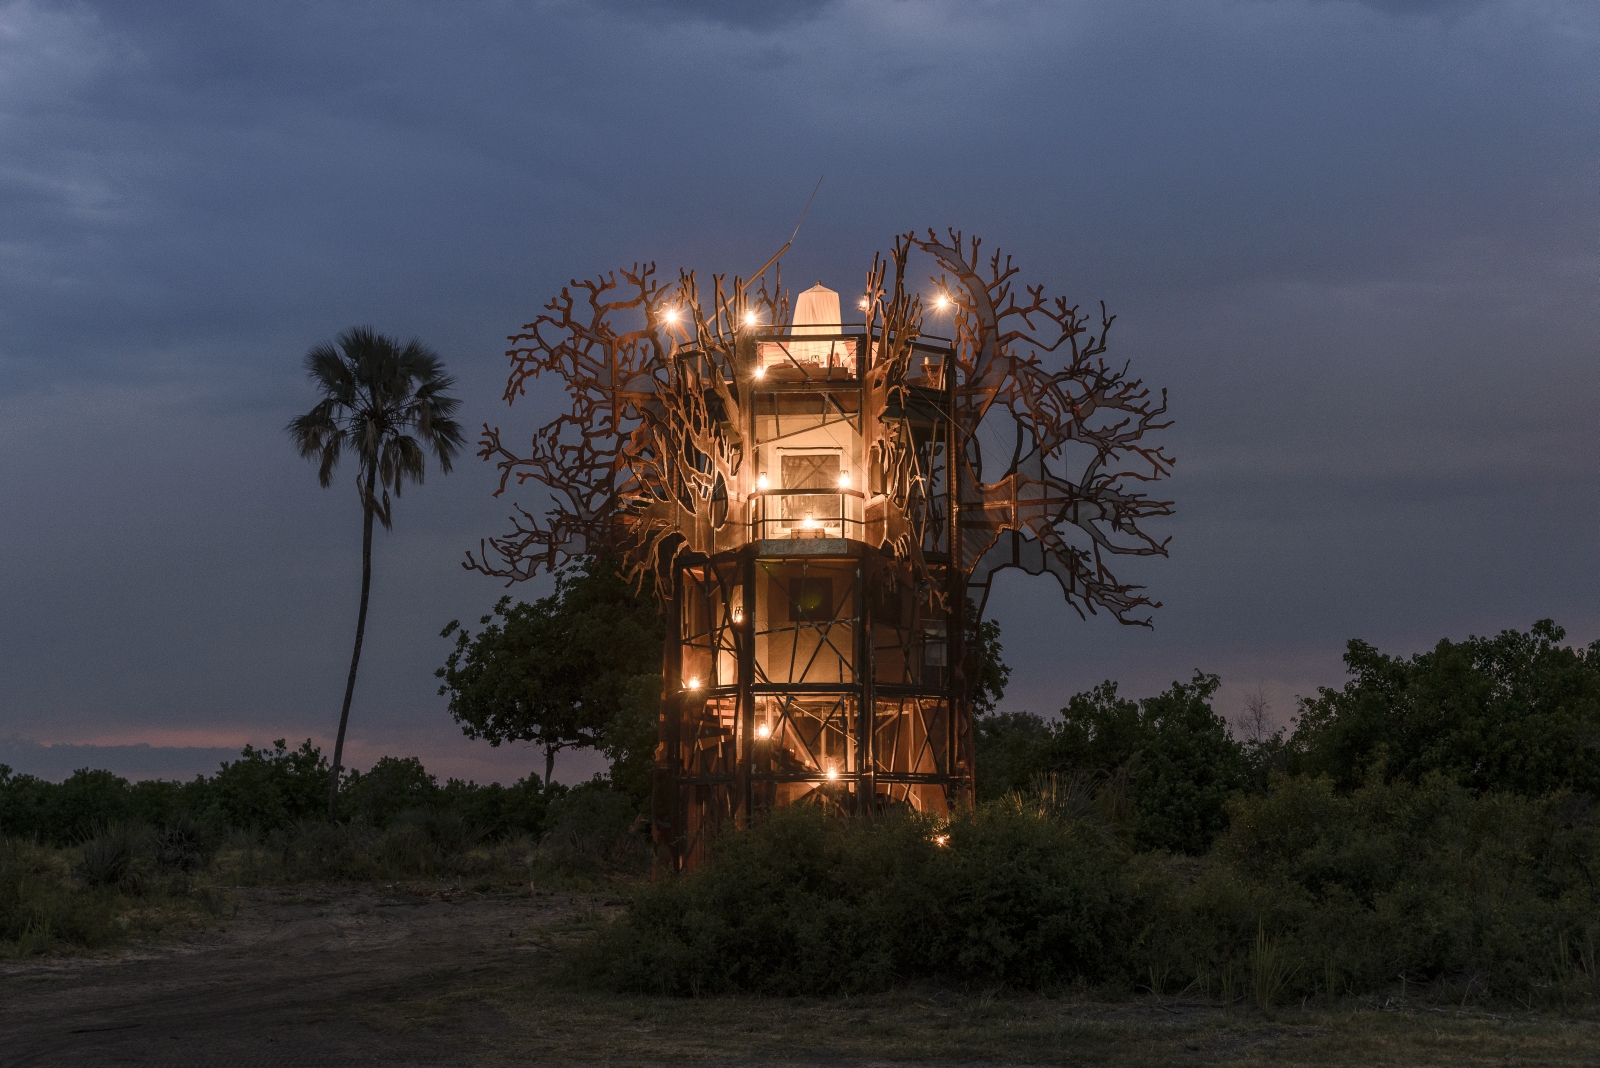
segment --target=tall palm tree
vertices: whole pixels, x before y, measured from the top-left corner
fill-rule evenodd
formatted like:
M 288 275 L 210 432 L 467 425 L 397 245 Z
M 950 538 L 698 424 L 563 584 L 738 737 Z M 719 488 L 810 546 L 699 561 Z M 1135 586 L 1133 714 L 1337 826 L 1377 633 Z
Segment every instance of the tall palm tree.
M 359 465 L 357 487 L 363 510 L 362 583 L 355 641 L 334 750 L 328 819 L 335 819 L 344 740 L 361 651 L 369 603 L 374 519 L 391 529 L 391 490 L 397 499 L 406 480 L 424 481 L 426 452 L 433 451 L 443 472 L 449 473 L 454 455 L 465 439 L 460 424 L 451 417 L 460 402 L 446 393 L 455 384 L 438 355 L 414 339 L 404 345 L 367 327 L 358 327 L 310 350 L 304 360 L 305 371 L 323 397 L 310 412 L 291 421 L 287 429 L 302 456 L 319 462 L 319 483 L 326 489 L 342 456 L 349 452 Z

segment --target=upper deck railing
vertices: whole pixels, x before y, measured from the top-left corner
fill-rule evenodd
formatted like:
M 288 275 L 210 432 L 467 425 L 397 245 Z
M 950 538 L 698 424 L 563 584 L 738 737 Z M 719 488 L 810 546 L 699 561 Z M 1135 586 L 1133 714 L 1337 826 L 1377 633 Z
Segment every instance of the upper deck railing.
M 865 324 L 846 324 L 834 326 L 772 327 L 753 330 L 755 349 L 754 377 L 774 382 L 833 381 L 861 378 L 875 362 L 882 339 L 876 332 L 869 333 Z M 913 353 L 908 377 L 913 384 L 935 389 L 946 389 L 945 372 L 952 350 L 950 340 L 932 335 L 921 335 L 908 341 Z

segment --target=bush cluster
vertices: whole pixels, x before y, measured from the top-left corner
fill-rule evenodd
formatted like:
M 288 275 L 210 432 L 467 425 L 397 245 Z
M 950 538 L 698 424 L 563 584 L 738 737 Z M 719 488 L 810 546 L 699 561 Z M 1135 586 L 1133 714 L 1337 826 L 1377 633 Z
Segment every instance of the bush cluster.
M 223 896 L 212 888 L 195 883 L 187 854 L 174 854 L 169 836 L 164 842 L 147 828 L 124 824 L 102 829 L 74 849 L 65 851 L 45 844 L 14 839 L 0 839 L 0 958 L 52 952 L 65 948 L 98 949 L 141 934 L 155 933 L 172 920 L 220 916 L 226 906 Z
M 1497 997 L 1556 1000 L 1600 994 L 1600 912 L 1585 867 L 1600 858 L 1600 826 L 1566 794 L 1536 802 L 1502 793 L 1479 794 L 1436 776 L 1419 785 L 1373 784 L 1341 796 L 1326 777 L 1281 779 L 1267 795 L 1233 800 L 1230 824 L 1204 859 L 1134 849 L 1132 835 L 1089 811 L 1057 803 L 1053 786 L 989 802 L 940 822 L 901 814 L 872 820 L 842 820 L 805 806 L 771 812 L 749 831 L 724 836 L 700 871 L 639 890 L 626 917 L 602 933 L 588 962 L 599 982 L 618 990 L 684 995 L 731 992 L 828 995 L 873 991 L 916 978 L 1044 991 L 1081 987 L 1276 1000 L 1344 996 L 1407 982 L 1453 999 Z
M 133 783 L 108 771 L 80 769 L 59 784 L 17 773 L 0 764 L 0 834 L 64 846 L 83 842 L 99 828 L 128 822 L 162 828 L 184 818 L 224 829 L 246 829 L 267 833 L 325 817 L 330 763 L 309 740 L 293 751 L 280 738 L 271 749 L 245 746 L 238 760 L 223 762 L 217 773 L 185 782 L 152 779 Z M 549 805 L 565 796 L 569 788 L 530 776 L 507 786 L 450 779 L 442 787 L 417 758 L 383 757 L 366 773 L 351 769 L 341 776 L 340 820 L 384 829 L 404 811 L 426 809 L 452 813 L 491 839 L 514 834 L 543 834 Z
M 1488 997 L 1549 1001 L 1600 995 L 1600 824 L 1593 795 L 1600 790 L 1600 646 L 1563 648 L 1561 629 L 1544 620 L 1526 632 L 1448 642 L 1411 658 L 1389 657 L 1356 640 L 1345 657 L 1352 681 L 1303 702 L 1294 732 L 1238 739 L 1211 705 L 1219 680 L 1203 672 L 1146 700 L 1123 699 L 1112 682 L 1073 698 L 1054 721 L 1022 712 L 980 716 L 976 732 L 979 805 L 939 823 L 901 815 L 860 822 L 829 820 L 805 808 L 770 813 L 751 832 L 724 837 L 703 870 L 641 891 L 626 918 L 602 935 L 593 961 L 599 981 L 614 988 L 681 994 L 721 991 L 822 994 L 872 990 L 917 977 L 1035 989 L 1080 985 L 1272 1000 L 1424 987 L 1452 1001 Z
M 351 771 L 342 776 L 339 823 L 325 821 L 329 763 L 309 741 L 293 751 L 280 739 L 270 750 L 246 746 L 239 758 L 189 782 L 151 781 L 132 783 L 107 771 L 83 769 L 57 785 L 0 765 L 0 956 L 96 948 L 156 930 L 174 916 L 220 907 L 219 885 L 447 877 L 506 882 L 527 892 L 530 880 L 581 885 L 643 875 L 650 852 L 634 798 L 599 779 L 571 789 L 530 777 L 507 786 L 450 780 L 441 786 L 416 758 L 382 758 L 368 772 Z

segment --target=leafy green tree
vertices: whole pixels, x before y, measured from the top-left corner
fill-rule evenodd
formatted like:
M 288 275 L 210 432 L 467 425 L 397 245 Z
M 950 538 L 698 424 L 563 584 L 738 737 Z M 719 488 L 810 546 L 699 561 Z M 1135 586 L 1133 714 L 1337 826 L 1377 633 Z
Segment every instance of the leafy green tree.
M 1134 844 L 1140 848 L 1201 854 L 1227 825 L 1229 801 L 1257 784 L 1247 748 L 1231 736 L 1224 721 L 1209 704 L 1220 682 L 1217 676 L 1198 672 L 1189 683 L 1175 683 L 1164 693 L 1138 701 L 1120 697 L 1116 683 L 1107 681 L 1091 691 L 1075 695 L 1055 722 L 1027 713 L 1008 713 L 983 717 L 977 724 L 978 785 L 982 799 L 1028 789 L 1037 774 L 1100 775 L 1124 782 Z
M 15 774 L 9 766 L 0 763 L 0 837 L 36 837 L 60 845 L 72 844 L 90 836 L 97 827 L 130 819 L 133 807 L 127 780 L 106 770 L 79 769 L 59 784 L 25 774 Z
M 453 457 L 465 438 L 453 414 L 460 402 L 446 393 L 454 383 L 437 355 L 415 339 L 405 344 L 360 326 L 310 350 L 304 360 L 305 371 L 323 397 L 310 412 L 291 421 L 287 429 L 303 457 L 319 462 L 319 483 L 326 489 L 341 458 L 350 453 L 358 464 L 357 486 L 363 517 L 361 594 L 355 640 L 339 722 L 328 791 L 328 819 L 335 820 L 344 741 L 361 651 L 369 603 L 374 519 L 391 530 L 391 491 L 397 499 L 406 480 L 423 482 L 427 452 L 433 452 L 442 471 L 450 472 Z
M 965 674 L 972 696 L 974 712 L 979 715 L 994 712 L 997 703 L 1003 696 L 1012 670 L 1002 659 L 1001 630 L 998 620 L 978 620 L 976 607 L 969 598 L 965 620 Z
M 341 789 L 344 811 L 377 826 L 386 826 L 402 811 L 430 806 L 438 799 L 439 790 L 435 776 L 429 774 L 418 758 L 383 756 L 364 774 L 352 769 L 347 775 Z
M 308 738 L 297 750 L 289 750 L 284 739 L 277 739 L 271 750 L 245 745 L 238 760 L 222 763 L 211 781 L 211 802 L 217 815 L 228 826 L 266 830 L 286 826 L 302 819 L 314 818 L 319 810 L 330 770 L 328 761 Z
M 1076 695 L 1062 711 L 1063 720 L 1055 738 L 1060 761 L 1067 769 L 1128 770 L 1128 803 L 1136 817 L 1135 843 L 1138 847 L 1201 854 L 1228 825 L 1227 803 L 1252 785 L 1251 766 L 1242 748 L 1209 704 L 1221 682 L 1217 675 L 1197 672 L 1189 683 L 1176 682 L 1161 694 L 1137 702 L 1119 697 L 1115 683 L 1107 682 L 1089 692 Z
M 128 780 L 109 771 L 82 768 L 76 770 L 62 782 L 54 800 L 50 823 L 59 838 L 66 841 L 74 841 L 89 837 L 100 826 L 127 821 L 134 813 Z
M 611 759 L 615 786 L 639 800 L 647 796 L 660 691 L 663 624 L 652 597 L 627 585 L 609 563 L 590 559 L 557 575 L 555 592 L 529 605 L 504 596 L 480 622 L 482 630 L 474 636 L 455 619 L 442 630 L 442 637 L 455 637 L 455 648 L 435 674 L 443 680 L 439 692 L 450 697 L 449 709 L 468 737 L 485 739 L 495 746 L 512 741 L 529 741 L 545 749 L 544 782 L 549 782 L 557 752 L 577 745 L 603 748 Z
M 1492 638 L 1470 637 L 1463 642 L 1441 641 L 1431 650 L 1408 658 L 1385 655 L 1364 641 L 1351 640 L 1344 659 L 1352 679 L 1341 689 L 1321 688 L 1316 697 L 1303 701 L 1298 726 L 1289 744 L 1297 769 L 1327 775 L 1343 790 L 1352 790 L 1370 776 L 1416 783 L 1435 772 L 1464 787 L 1539 796 L 1564 788 L 1583 793 L 1600 793 L 1600 642 L 1581 650 L 1561 645 L 1565 632 L 1551 620 L 1540 620 L 1526 633 L 1509 629 Z
M 1050 752 L 1053 725 L 1037 714 L 1021 711 L 988 714 L 976 719 L 974 728 L 977 770 L 977 796 L 980 801 L 991 801 L 1012 792 L 1029 790 L 1034 776 L 1049 771 L 1053 758 Z

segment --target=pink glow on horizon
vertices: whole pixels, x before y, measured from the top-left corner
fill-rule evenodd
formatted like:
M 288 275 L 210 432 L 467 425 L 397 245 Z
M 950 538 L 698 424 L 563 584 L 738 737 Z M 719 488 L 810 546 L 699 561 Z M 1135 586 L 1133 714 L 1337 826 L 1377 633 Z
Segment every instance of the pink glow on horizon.
M 347 736 L 343 758 L 344 767 L 365 771 L 382 756 L 417 756 L 442 785 L 449 777 L 507 784 L 529 775 L 543 776 L 543 751 L 525 743 L 493 747 L 458 734 L 427 730 L 378 730 L 367 734 Z M 155 749 L 180 748 L 224 749 L 236 754 L 247 744 L 270 749 L 275 738 L 284 737 L 290 749 L 298 748 L 308 736 L 281 728 L 252 731 L 235 728 L 159 728 L 140 731 L 103 731 L 26 738 L 40 745 L 115 747 L 147 745 Z M 602 754 L 590 751 L 559 753 L 554 778 L 569 784 L 585 781 L 608 767 Z M 333 737 L 311 734 L 312 743 L 331 759 Z

